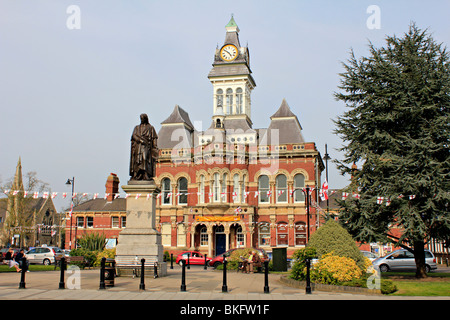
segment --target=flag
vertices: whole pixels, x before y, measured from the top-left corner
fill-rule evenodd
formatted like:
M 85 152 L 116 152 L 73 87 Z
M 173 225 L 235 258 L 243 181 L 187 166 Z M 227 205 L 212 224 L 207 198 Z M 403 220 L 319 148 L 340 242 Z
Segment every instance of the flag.
M 97 199 L 99 194 L 100 193 L 95 193 L 93 199 Z
M 268 191 L 267 192 L 267 196 L 270 197 L 271 197 L 272 193 L 272 191 L 270 190 Z
M 349 194 L 346 192 L 342 192 L 342 200 L 346 200 Z
M 73 216 L 72 215 L 73 209 L 73 205 L 74 207 L 73 201 L 72 201 L 69 213 L 69 217 Z
M 72 198 L 72 199 L 76 199 L 75 198 L 77 195 L 77 193 L 73 193 Z
M 136 194 L 135 199 L 140 199 L 138 198 L 142 195 L 140 194 Z
M 149 200 L 151 196 L 150 192 L 149 194 L 148 192 L 146 199 Z M 161 197 L 161 193 L 160 192 L 157 196 L 157 198 Z
M 409 200 L 415 199 L 416 196 L 414 195 L 410 195 L 409 198 Z
M 20 191 L 16 190 L 12 192 L 14 193 L 13 194 L 14 196 L 18 194 L 19 192 Z
M 170 192 L 169 192 L 166 197 L 168 200 L 171 196 L 172 198 L 172 193 Z
M 259 191 L 255 191 L 255 193 L 254 197 L 257 198 L 258 197 L 260 192 Z
M 67 195 L 67 193 L 63 193 L 62 195 L 64 200 L 65 199 Z
M 44 192 L 43 194 L 43 198 L 46 199 L 48 198 L 49 193 L 48 192 Z
M 377 197 L 377 204 L 382 204 L 383 203 L 384 197 Z
M 241 207 L 237 207 L 235 210 L 235 214 L 239 214 L 242 210 Z
M 236 201 L 237 199 L 237 192 L 235 192 L 237 191 L 233 192 L 233 200 Z
M 326 200 L 328 200 L 328 184 L 326 180 L 325 180 L 322 186 L 323 199 L 324 198 Z
M 356 193 L 353 193 L 353 197 L 357 199 L 360 199 L 360 194 Z
M 28 194 L 28 191 L 24 191 L 24 198 L 26 198 Z
M 120 195 L 121 194 L 117 193 L 114 195 L 114 199 L 116 199 L 120 197 Z
M 52 200 L 53 199 L 57 196 L 57 192 L 53 192 L 51 196 Z
M 284 190 L 279 190 L 278 192 L 278 196 L 281 196 L 284 192 Z
M 37 199 L 39 196 L 39 192 L 34 192 L 33 197 L 35 199 Z
M 160 193 L 159 192 L 156 198 L 159 199 L 160 198 L 162 194 Z M 147 196 L 147 200 L 149 198 L 150 194 L 148 194 Z
M 386 206 L 388 206 L 392 203 L 391 202 L 390 198 L 387 198 L 386 201 Z
M 104 199 L 106 200 L 110 194 L 111 193 L 105 193 Z
M 246 199 L 250 192 L 246 192 L 248 191 L 244 192 L 244 199 Z

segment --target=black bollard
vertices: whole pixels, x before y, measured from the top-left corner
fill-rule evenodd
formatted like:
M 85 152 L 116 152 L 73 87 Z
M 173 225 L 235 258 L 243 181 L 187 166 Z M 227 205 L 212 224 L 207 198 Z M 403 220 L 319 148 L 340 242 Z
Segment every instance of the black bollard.
M 62 257 L 60 261 L 60 276 L 59 289 L 65 289 L 65 281 L 64 272 L 66 267 L 65 262 L 65 257 Z
M 227 278 L 226 274 L 227 268 L 227 261 L 228 260 L 224 259 L 223 264 L 223 279 L 222 292 L 228 292 L 227 283 Z
M 205 259 L 204 270 L 207 270 L 207 256 L 205 253 Z
M 158 264 L 156 261 L 154 264 L 154 277 L 155 279 L 158 278 Z
M 100 282 L 99 289 L 106 289 L 105 284 L 105 265 L 106 259 L 104 256 L 101 260 L 100 278 Z
M 25 278 L 25 274 L 28 268 L 25 257 L 23 257 L 21 261 L 22 261 L 21 279 L 21 280 L 19 284 L 19 289 L 25 289 L 26 287 Z
M 173 253 L 171 253 L 171 260 L 170 269 L 173 269 Z
M 310 258 L 306 258 L 306 265 L 307 269 L 306 280 L 306 294 L 311 294 L 312 292 L 311 293 L 310 276 L 310 262 L 311 262 Z
M 141 276 L 139 288 L 141 290 L 145 290 L 144 276 L 145 268 L 145 260 L 143 257 L 141 260 Z
M 190 270 L 190 259 L 189 261 L 190 256 L 188 253 L 187 264 L 187 269 Z
M 183 292 L 187 291 L 186 290 L 185 277 L 185 269 L 186 261 L 184 260 L 182 260 L 182 279 L 180 291 Z
M 265 280 L 264 293 L 270 293 L 269 287 L 268 276 L 268 271 L 269 267 L 268 266 L 269 262 L 267 259 L 265 262 L 264 260 L 265 276 Z

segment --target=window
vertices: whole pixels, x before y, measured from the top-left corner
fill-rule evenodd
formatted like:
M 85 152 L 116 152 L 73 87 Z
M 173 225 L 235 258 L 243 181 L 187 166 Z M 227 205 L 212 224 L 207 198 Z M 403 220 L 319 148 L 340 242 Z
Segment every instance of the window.
M 206 226 L 203 226 L 200 231 L 200 246 L 208 246 L 208 235 Z
M 223 202 L 227 202 L 227 174 L 223 174 L 222 186 L 221 195 L 221 201 Z
M 230 114 L 232 113 L 233 97 L 233 92 L 231 88 L 230 88 L 226 90 L 226 109 L 225 114 Z
M 281 174 L 276 177 L 276 195 L 277 203 L 286 203 L 287 201 L 287 180 L 285 175 Z
M 288 225 L 284 222 L 279 222 L 277 226 L 277 245 L 280 246 L 288 246 Z
M 84 217 L 77 217 L 76 220 L 76 226 L 80 228 L 84 228 Z
M 241 114 L 243 113 L 243 96 L 242 92 L 243 92 L 241 88 L 237 88 L 236 93 L 236 113 Z
M 126 227 L 126 216 L 122 216 L 121 219 L 121 227 L 124 228 Z
M 178 194 L 179 192 L 178 200 L 178 204 L 187 204 L 188 183 L 186 178 L 183 177 L 178 180 Z
M 213 201 L 215 202 L 219 202 L 220 196 L 220 184 L 219 173 L 215 173 L 213 177 L 214 177 L 213 184 Z
M 204 203 L 205 201 L 205 179 L 204 175 L 201 175 L 200 178 L 199 192 L 198 190 L 199 194 L 200 192 L 199 197 L 199 203 Z
M 219 106 L 223 107 L 223 91 L 222 89 L 218 89 L 216 93 L 216 97 L 217 105 L 216 107 L 220 107 Z
M 169 223 L 163 223 L 161 226 L 161 237 L 162 245 L 165 246 L 171 246 L 171 224 Z
M 94 217 L 90 216 L 92 217 L 86 217 L 86 227 L 89 228 L 93 228 L 94 226 Z
M 306 245 L 306 227 L 305 223 L 301 222 L 297 222 L 295 225 L 295 245 L 298 246 L 302 245 Z
M 245 236 L 242 230 L 242 228 L 240 225 L 236 230 L 236 245 L 238 248 L 241 247 L 245 247 Z
M 269 199 L 268 194 L 267 194 L 270 189 L 269 180 L 268 176 L 264 175 L 263 175 L 258 178 L 259 203 L 269 203 Z
M 240 189 L 239 178 L 239 174 L 235 174 L 233 177 L 233 199 L 234 203 L 239 203 L 240 195 Z
M 171 197 L 169 196 L 171 193 L 172 192 L 171 187 L 171 183 L 169 178 L 164 178 L 162 181 L 162 198 L 163 196 L 162 204 L 171 204 Z
M 271 239 L 270 232 L 270 227 L 269 223 L 264 223 L 260 225 L 259 230 L 259 245 L 262 246 L 270 246 L 270 237 Z
M 181 223 L 177 225 L 177 246 L 180 247 L 185 247 L 186 245 L 186 236 L 185 225 L 182 223 Z
M 241 190 L 241 203 L 245 203 L 245 183 L 246 175 L 243 175 Z
M 305 177 L 301 174 L 296 174 L 294 177 L 294 202 L 303 202 L 305 201 L 305 197 L 303 191 L 303 190 L 305 183 Z
M 119 217 L 115 216 L 113 216 L 112 218 L 111 216 L 111 221 L 112 219 L 111 224 L 112 228 L 118 228 L 120 227 L 119 222 Z

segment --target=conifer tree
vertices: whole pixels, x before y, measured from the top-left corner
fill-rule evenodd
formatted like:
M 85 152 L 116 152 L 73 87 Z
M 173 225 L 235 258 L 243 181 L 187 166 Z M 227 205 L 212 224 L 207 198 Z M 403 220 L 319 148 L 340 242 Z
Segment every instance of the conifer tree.
M 343 64 L 345 72 L 341 74 L 340 92 L 335 93 L 336 99 L 345 103 L 348 110 L 334 120 L 336 127 L 335 132 L 343 141 L 342 149 L 345 159 L 336 162 L 341 174 L 352 174 L 352 184 L 345 190 L 351 194 L 345 201 L 338 201 L 341 206 L 340 221 L 357 240 L 367 242 L 392 242 L 409 250 L 414 254 L 417 268 L 416 277 L 425 277 L 425 266 L 424 245 L 432 238 L 449 244 L 450 222 L 448 211 L 450 184 L 449 136 L 450 78 L 449 56 L 444 46 L 435 42 L 426 29 L 422 31 L 413 23 L 403 37 L 387 36 L 385 47 L 377 48 L 369 42 L 370 56 L 357 59 L 353 51 L 347 63 Z M 352 173 L 352 166 L 355 162 L 360 167 Z M 352 197 L 351 192 L 359 193 L 359 199 Z M 399 234 L 393 233 L 394 229 L 400 230 Z M 383 196 L 383 202 L 376 200 Z

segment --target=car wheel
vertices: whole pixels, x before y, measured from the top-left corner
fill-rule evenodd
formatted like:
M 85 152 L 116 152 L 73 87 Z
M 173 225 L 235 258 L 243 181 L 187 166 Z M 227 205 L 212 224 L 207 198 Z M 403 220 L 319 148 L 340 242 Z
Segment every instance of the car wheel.
M 390 270 L 388 265 L 382 264 L 384 265 L 380 265 L 380 268 L 379 266 L 381 272 L 388 272 Z
M 431 267 L 428 265 L 426 265 L 425 268 L 425 272 L 428 273 L 431 271 Z
M 217 261 L 217 262 L 214 263 L 213 267 L 216 269 L 218 266 L 222 264 L 222 263 Z
M 50 265 L 51 265 L 51 261 L 48 259 L 44 259 L 43 264 L 47 266 Z

